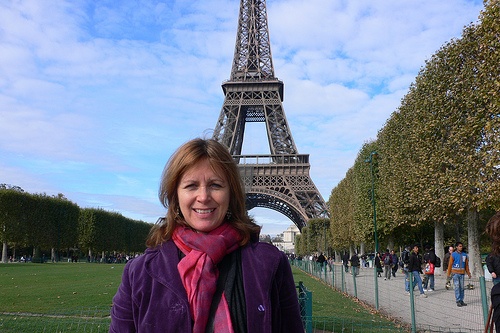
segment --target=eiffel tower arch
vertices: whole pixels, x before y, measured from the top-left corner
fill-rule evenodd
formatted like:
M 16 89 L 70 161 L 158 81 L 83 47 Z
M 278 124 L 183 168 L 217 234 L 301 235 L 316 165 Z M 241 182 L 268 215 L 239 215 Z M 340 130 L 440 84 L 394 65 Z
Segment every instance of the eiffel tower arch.
M 258 207 L 268 208 L 282 213 L 295 223 L 300 230 L 307 225 L 307 221 L 312 218 L 328 218 L 328 212 L 325 202 L 310 177 L 309 155 L 298 153 L 284 111 L 282 103 L 284 99 L 284 83 L 274 76 L 265 0 L 241 0 L 240 5 L 236 44 L 230 79 L 222 84 L 225 99 L 212 137 L 226 146 L 238 164 L 240 172 L 245 188 L 247 209 Z M 271 154 L 253 155 L 241 155 L 246 122 L 264 122 Z

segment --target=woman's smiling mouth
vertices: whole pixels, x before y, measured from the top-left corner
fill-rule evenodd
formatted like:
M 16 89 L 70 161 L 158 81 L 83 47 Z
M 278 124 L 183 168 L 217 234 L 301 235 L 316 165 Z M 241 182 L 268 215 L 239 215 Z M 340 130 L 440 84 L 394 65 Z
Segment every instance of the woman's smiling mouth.
M 201 214 L 207 214 L 212 212 L 216 210 L 214 209 L 194 209 L 195 212 Z

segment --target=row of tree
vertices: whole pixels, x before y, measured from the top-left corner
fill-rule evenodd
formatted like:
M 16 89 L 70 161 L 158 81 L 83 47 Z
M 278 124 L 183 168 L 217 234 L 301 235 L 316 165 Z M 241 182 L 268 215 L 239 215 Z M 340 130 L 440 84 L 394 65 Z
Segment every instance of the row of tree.
M 332 191 L 328 203 L 330 211 L 329 247 L 340 250 L 358 248 L 375 243 L 374 232 L 376 228 L 380 242 L 390 248 L 417 243 L 434 245 L 438 256 L 444 256 L 444 246 L 459 240 L 465 243 L 471 258 L 472 271 L 477 276 L 482 274 L 480 252 L 488 252 L 489 242 L 483 237 L 484 224 L 494 212 L 500 208 L 500 0 L 486 1 L 478 23 L 465 27 L 461 37 L 446 44 L 427 61 L 398 108 L 387 121 L 375 140 L 364 145 L 360 151 L 354 165 L 348 171 L 345 177 Z M 305 228 L 307 237 L 318 235 L 313 242 L 298 239 L 298 252 L 322 249 L 322 236 L 318 232 L 318 221 Z
M 8 247 L 11 247 L 13 255 L 15 256 L 15 249 L 32 249 L 34 258 L 40 257 L 41 250 L 50 250 L 53 258 L 61 251 L 68 251 L 68 249 L 79 250 L 91 256 L 95 253 L 109 252 L 113 251 L 129 253 L 142 252 L 145 247 L 145 240 L 152 225 L 142 221 L 138 221 L 127 218 L 118 213 L 92 208 L 80 208 L 74 203 L 68 200 L 61 193 L 57 196 L 49 196 L 45 194 L 33 194 L 27 193 L 18 187 L 11 187 L 4 184 L 0 186 L 0 239 L 3 243 L 2 256 L 3 263 L 8 260 Z

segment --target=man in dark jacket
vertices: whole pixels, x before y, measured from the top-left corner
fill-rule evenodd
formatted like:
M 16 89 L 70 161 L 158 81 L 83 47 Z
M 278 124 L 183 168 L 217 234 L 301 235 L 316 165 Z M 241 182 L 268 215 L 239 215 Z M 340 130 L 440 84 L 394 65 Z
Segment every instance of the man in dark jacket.
M 342 255 L 342 260 L 345 270 L 346 274 L 349 270 L 349 254 L 346 252 L 345 251 L 343 257 Z
M 449 246 L 447 247 L 446 248 L 445 255 L 444 255 L 442 268 L 444 273 L 446 274 L 448 267 L 449 261 L 451 256 L 454 251 L 454 247 L 453 246 Z M 451 288 L 451 279 L 447 277 L 445 287 L 447 290 Z
M 417 284 L 420 292 L 420 295 L 425 298 L 427 296 L 424 292 L 421 279 L 420 274 L 422 274 L 422 268 L 421 270 L 422 261 L 421 257 L 418 253 L 419 249 L 419 245 L 415 244 L 411 253 L 410 254 L 408 269 L 411 275 L 413 275 L 413 280 L 412 278 L 413 284 L 413 288 L 410 287 L 410 291 L 412 292 L 415 285 L 416 284 Z
M 382 261 L 384 266 L 384 280 L 386 280 L 391 278 L 392 266 L 393 259 L 391 253 L 390 255 L 389 249 L 386 249 L 386 251 L 382 257 Z
M 352 257 L 350 259 L 352 269 L 351 274 L 355 276 L 359 274 L 359 271 L 360 261 L 358 256 L 357 253 L 354 253 Z
M 320 270 L 323 270 L 323 267 L 325 267 L 325 272 L 326 270 L 326 258 L 322 252 L 318 257 L 317 260 L 318 265 L 319 263 Z
M 397 255 L 396 254 L 394 250 L 391 250 L 392 262 L 392 276 L 395 277 L 396 277 L 396 273 L 398 269 L 399 264 L 399 260 Z

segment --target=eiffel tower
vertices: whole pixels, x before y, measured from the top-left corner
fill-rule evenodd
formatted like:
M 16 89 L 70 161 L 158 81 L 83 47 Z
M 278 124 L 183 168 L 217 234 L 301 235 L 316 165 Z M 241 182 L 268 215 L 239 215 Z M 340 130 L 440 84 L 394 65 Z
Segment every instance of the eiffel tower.
M 227 147 L 238 164 L 240 172 L 245 188 L 247 210 L 257 207 L 269 208 L 282 213 L 294 222 L 300 230 L 307 224 L 308 219 L 321 217 L 328 218 L 328 211 L 324 201 L 309 175 L 309 155 L 299 154 L 290 131 L 283 108 L 284 84 L 275 77 L 272 61 L 266 6 L 265 0 L 241 0 L 236 44 L 230 79 L 221 86 L 226 97 L 212 137 Z M 265 122 L 271 155 L 241 155 L 246 122 Z

